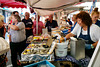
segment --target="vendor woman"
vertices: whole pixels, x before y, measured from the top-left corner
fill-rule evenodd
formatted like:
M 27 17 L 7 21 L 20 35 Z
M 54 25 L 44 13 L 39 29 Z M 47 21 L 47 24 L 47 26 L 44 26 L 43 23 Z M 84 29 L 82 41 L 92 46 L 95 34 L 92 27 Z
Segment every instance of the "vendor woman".
M 68 39 L 71 37 L 75 36 L 76 34 L 77 38 L 81 38 L 85 40 L 86 42 L 85 47 L 85 51 L 87 52 L 85 52 L 87 56 L 89 56 L 91 58 L 95 48 L 99 40 L 100 36 L 100 29 L 97 25 L 93 24 L 92 25 L 92 20 L 90 16 L 87 12 L 82 11 L 81 13 L 80 11 L 79 15 L 78 13 L 76 17 L 77 21 L 78 24 L 77 24 L 71 33 L 67 34 L 65 38 Z

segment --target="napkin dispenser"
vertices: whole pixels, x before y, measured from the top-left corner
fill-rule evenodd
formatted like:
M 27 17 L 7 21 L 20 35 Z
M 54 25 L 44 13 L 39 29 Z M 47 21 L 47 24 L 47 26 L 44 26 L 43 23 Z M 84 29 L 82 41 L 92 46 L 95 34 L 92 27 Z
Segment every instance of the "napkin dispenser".
M 78 60 L 84 58 L 85 58 L 85 41 L 83 39 L 79 39 L 78 37 L 78 39 L 73 37 L 69 38 L 71 39 L 70 43 L 70 47 L 71 53 L 70 51 L 71 56 L 72 56 L 76 59 Z

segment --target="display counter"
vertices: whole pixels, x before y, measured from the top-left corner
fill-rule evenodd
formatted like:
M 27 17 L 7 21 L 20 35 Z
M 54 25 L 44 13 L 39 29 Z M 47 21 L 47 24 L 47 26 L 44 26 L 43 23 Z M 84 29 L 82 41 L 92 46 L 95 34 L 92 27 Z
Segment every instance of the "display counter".
M 22 63 L 24 61 L 30 61 L 28 62 L 35 61 L 36 62 L 46 60 L 53 62 L 58 62 L 56 63 L 60 62 L 59 63 L 67 61 L 65 62 L 71 62 L 73 65 L 73 63 L 80 66 L 82 65 L 80 62 L 86 63 L 85 64 L 87 67 L 88 62 L 86 62 L 90 60 L 91 59 L 86 57 L 82 58 L 82 57 L 78 59 L 74 56 L 72 54 L 71 56 L 71 51 L 69 50 L 73 49 L 77 49 L 81 47 L 78 47 L 78 46 L 80 42 L 82 42 L 78 40 L 78 41 L 69 40 L 68 39 L 67 47 L 65 48 L 60 49 L 63 50 L 63 49 L 67 50 L 67 54 L 64 56 L 65 55 L 59 56 L 60 55 L 57 56 L 55 52 L 55 51 L 58 47 L 57 48 L 58 44 L 57 46 L 57 40 L 56 39 L 52 39 L 54 35 L 59 34 L 60 36 L 60 30 L 57 30 L 56 34 L 52 32 L 52 37 L 46 39 L 46 40 L 40 37 L 41 36 L 34 38 L 34 36 L 30 43 L 27 47 L 22 53 L 21 55 L 21 59 Z M 74 42 L 72 44 L 77 46 L 74 46 L 74 48 L 72 48 L 73 46 L 70 47 L 71 43 L 71 41 Z M 79 50 L 75 50 L 74 54 L 75 52 L 78 53 L 76 52 L 81 50 Z M 57 51 L 60 53 L 62 53 L 62 51 Z M 87 60 L 84 62 L 82 61 Z M 78 43 L 78 45 L 76 44 Z M 85 51 L 85 48 L 84 49 Z M 79 41 L 79 43 L 78 42 Z
M 36 61 L 49 60 L 50 61 L 54 59 L 53 51 L 56 45 L 57 44 L 52 44 L 52 39 L 50 36 L 48 39 L 44 39 L 44 37 L 40 36 L 36 36 L 32 38 L 34 39 L 32 40 L 31 41 L 31 42 L 23 52 L 22 51 L 21 57 L 21 61 Z

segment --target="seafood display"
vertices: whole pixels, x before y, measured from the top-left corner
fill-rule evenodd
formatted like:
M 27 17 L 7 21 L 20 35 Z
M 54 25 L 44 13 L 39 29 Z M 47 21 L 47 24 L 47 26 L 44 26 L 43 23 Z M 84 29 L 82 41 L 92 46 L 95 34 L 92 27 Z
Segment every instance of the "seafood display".
M 33 44 L 29 44 L 29 46 L 24 50 L 23 54 L 47 54 L 50 48 L 47 44 L 46 46 L 46 42 L 42 42 L 44 43 Z
M 53 51 L 51 50 L 53 48 L 53 45 L 52 45 L 52 38 L 50 36 L 47 35 L 42 35 L 42 36 L 34 36 L 34 37 L 30 37 L 29 40 L 31 40 L 30 43 L 25 50 L 22 52 L 22 54 L 21 54 L 21 61 L 40 61 L 40 60 L 51 60 L 52 57 L 53 57 L 53 54 L 52 55 Z M 31 39 L 32 39 L 32 40 Z
M 31 41 L 32 43 L 36 43 L 39 42 L 39 43 L 44 41 L 48 41 L 49 37 L 50 36 L 46 36 L 42 35 L 43 36 L 34 36 L 32 40 Z
M 40 36 L 35 36 L 34 35 L 33 40 L 44 40 L 49 38 L 48 34 L 47 36 L 42 35 Z

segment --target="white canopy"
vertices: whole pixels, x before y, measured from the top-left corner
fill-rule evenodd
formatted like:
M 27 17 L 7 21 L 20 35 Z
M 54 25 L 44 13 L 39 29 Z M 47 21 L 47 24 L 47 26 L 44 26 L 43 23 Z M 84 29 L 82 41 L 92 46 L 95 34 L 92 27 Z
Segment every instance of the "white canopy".
M 24 0 L 28 3 L 26 4 L 30 4 L 28 5 L 34 9 L 37 9 L 34 11 L 37 11 L 39 15 L 49 15 L 53 13 L 58 11 L 59 10 L 63 9 L 72 5 L 79 2 L 79 0 Z
M 60 10 L 51 11 L 38 9 L 35 9 L 36 12 L 41 16 L 47 16 L 59 11 L 62 11 L 62 9 Z
M 37 14 L 44 15 L 49 15 L 55 12 L 57 12 L 57 10 L 60 10 L 68 7 L 77 3 L 81 1 L 81 2 L 86 1 L 84 2 L 90 1 L 92 0 L 25 0 L 29 6 L 33 8 L 33 9 L 37 9 L 35 10 L 39 13 Z
M 50 10 L 56 10 L 68 5 L 77 3 L 78 2 L 80 1 L 78 0 L 26 0 L 26 1 L 31 7 L 39 9 Z

